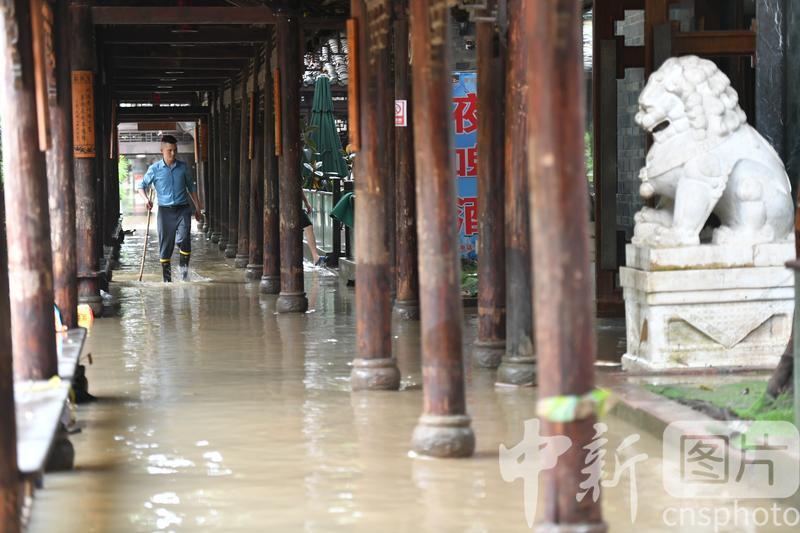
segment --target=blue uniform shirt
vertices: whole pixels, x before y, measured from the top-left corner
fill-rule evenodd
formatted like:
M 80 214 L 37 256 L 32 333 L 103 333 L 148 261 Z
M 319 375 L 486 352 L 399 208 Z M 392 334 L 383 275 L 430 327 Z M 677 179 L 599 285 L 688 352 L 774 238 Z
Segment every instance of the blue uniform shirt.
M 196 191 L 195 181 L 188 166 L 184 161 L 176 160 L 172 166 L 167 166 L 163 159 L 150 166 L 143 178 L 140 188 L 146 191 L 151 184 L 155 185 L 159 205 L 165 207 L 186 205 L 190 203 L 189 193 Z

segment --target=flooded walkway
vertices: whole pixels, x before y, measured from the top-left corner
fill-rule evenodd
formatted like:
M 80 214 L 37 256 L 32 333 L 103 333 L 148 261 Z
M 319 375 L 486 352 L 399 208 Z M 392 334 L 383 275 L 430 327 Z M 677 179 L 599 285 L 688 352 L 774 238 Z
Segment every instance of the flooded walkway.
M 137 234 L 127 237 L 112 287 L 122 306 L 118 317 L 96 320 L 86 345 L 95 362 L 88 370 L 91 391 L 100 401 L 77 409 L 83 432 L 71 437 L 76 449 L 76 471 L 45 476 L 45 488 L 36 494 L 30 532 L 267 531 L 378 531 L 483 532 L 527 531 L 521 480 L 504 483 L 498 463 L 498 445 L 515 446 L 523 436 L 523 421 L 534 416 L 534 391 L 494 388 L 494 372 L 468 370 L 467 397 L 477 441 L 476 456 L 465 460 L 433 460 L 409 457 L 409 440 L 422 408 L 418 325 L 411 323 L 395 323 L 394 346 L 404 383 L 401 392 L 350 393 L 348 381 L 355 340 L 352 288 L 345 287 L 331 271 L 310 269 L 305 273 L 310 312 L 303 315 L 276 315 L 274 296 L 260 295 L 257 283 L 244 283 L 243 276 L 198 234 L 194 235 L 193 282 L 161 284 L 153 233 L 145 283 L 135 282 L 144 226 L 138 224 Z M 650 459 L 637 465 L 638 511 L 635 527 L 629 522 L 629 477 L 604 493 L 604 511 L 612 531 L 658 531 L 670 529 L 661 521 L 664 508 L 687 504 L 663 497 L 659 442 L 645 433 L 625 454 L 647 453 Z M 610 425 L 609 448 L 637 430 L 612 417 L 604 421 Z M 475 317 L 468 314 L 466 331 L 473 332 Z

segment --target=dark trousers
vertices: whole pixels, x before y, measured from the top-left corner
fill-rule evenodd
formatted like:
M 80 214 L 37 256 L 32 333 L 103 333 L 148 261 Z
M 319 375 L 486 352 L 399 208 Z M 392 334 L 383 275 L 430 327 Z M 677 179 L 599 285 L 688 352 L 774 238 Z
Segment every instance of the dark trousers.
M 191 239 L 190 234 L 192 210 L 191 205 L 184 205 L 182 206 L 169 206 L 167 207 L 159 206 L 157 221 L 157 226 L 159 238 L 159 246 L 160 258 L 162 263 L 170 262 L 173 252 L 175 244 L 177 243 L 180 253 L 188 257 L 191 252 Z

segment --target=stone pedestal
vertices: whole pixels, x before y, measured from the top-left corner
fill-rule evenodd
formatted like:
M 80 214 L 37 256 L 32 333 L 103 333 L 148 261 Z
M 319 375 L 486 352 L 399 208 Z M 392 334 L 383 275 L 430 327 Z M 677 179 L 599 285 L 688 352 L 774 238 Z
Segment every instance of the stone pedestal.
M 624 291 L 627 337 L 627 350 L 622 360 L 623 368 L 635 370 L 657 370 L 714 367 L 775 367 L 790 337 L 794 304 L 794 286 L 793 273 L 783 265 L 795 256 L 794 241 L 750 246 L 705 245 L 675 248 L 647 248 L 629 244 L 626 249 L 626 267 L 620 268 L 620 281 Z

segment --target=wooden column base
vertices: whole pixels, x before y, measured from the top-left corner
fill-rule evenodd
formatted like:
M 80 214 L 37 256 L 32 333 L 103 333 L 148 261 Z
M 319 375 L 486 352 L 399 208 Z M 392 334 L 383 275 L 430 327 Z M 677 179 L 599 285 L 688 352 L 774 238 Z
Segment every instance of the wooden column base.
M 500 365 L 506 349 L 506 343 L 504 339 L 503 340 L 487 341 L 482 341 L 478 340 L 474 342 L 472 353 L 473 364 L 477 367 L 481 368 L 494 369 Z
M 261 275 L 260 292 L 264 294 L 280 294 L 280 276 L 265 276 Z
M 281 292 L 276 303 L 276 309 L 278 313 L 303 313 L 307 311 L 308 307 L 308 301 L 305 292 L 295 293 L 289 293 Z
M 393 314 L 394 316 L 403 320 L 419 320 L 420 316 L 419 300 L 396 300 L 393 309 Z
M 537 378 L 537 361 L 535 357 L 505 357 L 498 368 L 497 377 L 497 384 L 519 386 L 534 386 Z
M 423 414 L 414 430 L 412 438 L 412 450 L 418 454 L 432 457 L 449 458 L 468 457 L 473 454 L 475 446 L 475 437 L 471 425 L 471 418 L 467 415 L 435 415 Z
M 246 268 L 249 262 L 249 255 L 247 254 L 237 253 L 235 257 L 234 264 L 235 268 Z
M 261 264 L 254 264 L 250 263 L 246 265 L 245 279 L 249 280 L 254 281 L 262 279 L 263 265 Z
M 534 529 L 535 533 L 606 533 L 608 530 L 607 524 L 603 522 L 599 523 L 575 523 L 571 524 L 563 523 L 541 523 L 535 524 Z
M 354 359 L 351 374 L 351 390 L 355 391 L 376 390 L 399 390 L 401 374 L 397 366 L 396 358 L 390 357 L 388 358 L 374 358 L 370 359 L 358 358 Z

